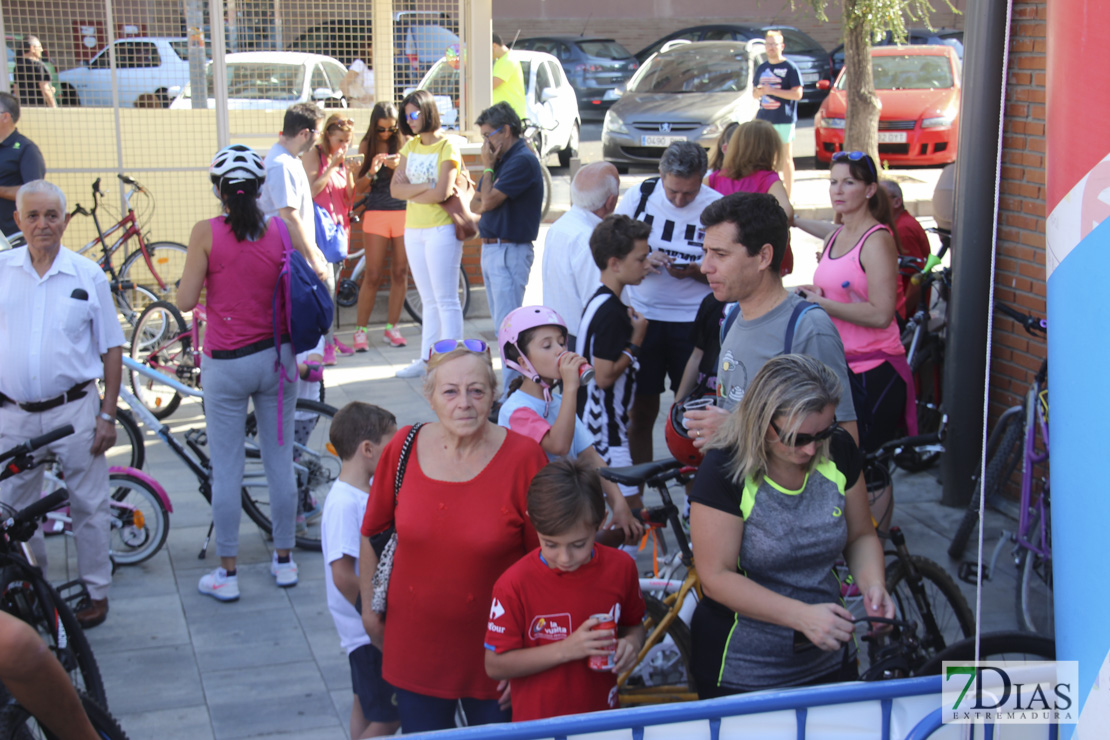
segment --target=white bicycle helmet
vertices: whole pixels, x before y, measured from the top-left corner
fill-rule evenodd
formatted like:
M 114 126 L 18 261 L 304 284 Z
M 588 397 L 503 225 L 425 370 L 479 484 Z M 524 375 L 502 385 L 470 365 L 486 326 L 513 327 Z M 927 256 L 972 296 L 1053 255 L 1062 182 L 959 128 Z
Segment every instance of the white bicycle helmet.
M 249 147 L 241 144 L 234 144 L 220 149 L 212 160 L 209 170 L 211 182 L 218 188 L 222 182 L 233 183 L 251 180 L 264 180 L 266 174 L 262 158 L 253 150 Z

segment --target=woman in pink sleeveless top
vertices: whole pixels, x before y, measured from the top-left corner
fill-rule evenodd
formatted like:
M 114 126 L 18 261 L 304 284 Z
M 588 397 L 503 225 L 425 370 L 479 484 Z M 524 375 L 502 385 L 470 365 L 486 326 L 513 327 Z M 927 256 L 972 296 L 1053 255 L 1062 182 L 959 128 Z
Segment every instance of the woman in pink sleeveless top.
M 297 568 L 289 554 L 295 542 L 296 490 L 293 462 L 294 415 L 297 393 L 295 387 L 280 388 L 277 360 L 290 369 L 296 364 L 289 338 L 274 333 L 289 324 L 281 307 L 275 317 L 273 296 L 289 240 L 284 222 L 279 217 L 266 221 L 257 201 L 266 175 L 261 157 L 244 145 L 233 145 L 218 152 L 210 168 L 210 178 L 222 204 L 223 216 L 196 223 L 191 233 L 183 276 L 178 289 L 178 307 L 189 312 L 197 305 L 202 289 L 206 289 L 207 320 L 202 359 L 206 426 L 212 469 L 212 510 L 220 567 L 200 578 L 198 591 L 224 602 L 240 598 L 236 567 L 246 438 L 245 434 L 248 403 L 253 404 L 258 422 L 258 435 L 269 492 L 274 550 L 271 569 L 278 586 L 287 587 L 297 583 Z
M 736 128 L 723 152 L 720 168 L 707 176 L 705 183 L 724 196 L 739 192 L 772 194 L 786 213 L 788 224 L 793 225 L 794 211 L 784 186 L 778 174 L 783 149 L 780 137 L 769 122 L 756 119 L 742 124 Z M 794 262 L 789 239 L 780 272 L 783 276 L 791 274 Z
M 329 212 L 333 221 L 349 240 L 350 234 L 350 222 L 349 215 L 355 184 L 352 170 L 346 166 L 345 159 L 353 137 L 354 121 L 344 113 L 335 113 L 327 117 L 317 144 L 302 156 L 302 162 L 310 183 L 314 202 Z M 348 356 L 355 352 L 330 332 L 324 351 L 324 364 L 335 365 L 335 351 Z
M 876 166 L 871 158 L 861 152 L 840 152 L 833 157 L 830 179 L 830 196 L 839 226 L 828 238 L 812 284 L 800 287 L 809 299 L 826 309 L 841 334 L 852 382 L 852 391 L 860 427 L 860 447 L 868 452 L 897 437 L 903 425 L 911 435 L 917 433 L 913 386 L 894 313 L 898 287 L 898 246 L 888 194 L 878 183 Z

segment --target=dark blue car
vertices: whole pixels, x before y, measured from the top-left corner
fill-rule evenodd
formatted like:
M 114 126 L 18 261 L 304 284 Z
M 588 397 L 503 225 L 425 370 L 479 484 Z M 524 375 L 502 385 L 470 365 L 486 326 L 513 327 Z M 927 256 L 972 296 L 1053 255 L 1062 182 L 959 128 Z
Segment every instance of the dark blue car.
M 610 38 L 566 35 L 529 38 L 518 40 L 513 48 L 550 53 L 559 60 L 569 81 L 576 92 L 580 114 L 584 116 L 591 110 L 604 112 L 617 100 L 615 89 L 620 88 L 639 66 L 637 59 L 619 43 Z

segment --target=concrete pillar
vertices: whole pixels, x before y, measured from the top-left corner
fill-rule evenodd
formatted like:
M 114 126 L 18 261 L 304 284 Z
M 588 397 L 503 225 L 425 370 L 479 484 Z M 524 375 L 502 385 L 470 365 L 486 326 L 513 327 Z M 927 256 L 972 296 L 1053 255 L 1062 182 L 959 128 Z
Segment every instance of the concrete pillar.
M 462 99 L 460 130 L 474 129 L 473 123 L 479 113 L 492 104 L 492 47 L 490 38 L 492 31 L 492 0 L 460 0 L 460 36 L 464 49 L 462 60 L 460 80 L 462 85 L 461 95 Z

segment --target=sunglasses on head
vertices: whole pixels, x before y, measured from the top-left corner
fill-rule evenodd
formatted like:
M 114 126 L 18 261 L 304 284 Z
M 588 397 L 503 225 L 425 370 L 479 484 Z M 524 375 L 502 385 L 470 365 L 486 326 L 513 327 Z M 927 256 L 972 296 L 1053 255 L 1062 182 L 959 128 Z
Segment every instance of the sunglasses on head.
M 489 347 L 487 343 L 482 340 L 476 339 L 445 339 L 436 342 L 432 345 L 430 355 L 445 354 L 449 353 L 458 349 L 464 349 L 472 352 L 481 353 L 489 353 Z
M 395 126 L 391 127 L 386 127 L 376 126 L 377 133 L 395 133 L 399 131 L 399 127 Z
M 337 129 L 345 131 L 348 131 L 352 129 L 354 125 L 354 121 L 351 119 L 339 119 L 331 124 L 330 129 Z
M 779 441 L 785 445 L 793 447 L 803 447 L 813 443 L 818 443 L 831 437 L 838 428 L 838 424 L 834 418 L 833 423 L 827 428 L 814 434 L 807 434 L 801 433 L 795 434 L 792 441 L 788 441 L 784 438 L 782 430 L 776 425 L 774 421 L 771 421 L 771 427 L 779 437 Z
M 871 157 L 862 151 L 854 151 L 848 152 L 843 151 L 833 154 L 832 159 L 833 163 L 849 161 L 853 162 L 857 162 L 861 160 L 865 162 L 873 177 L 877 178 L 877 173 L 875 164 Z
M 410 121 L 415 121 L 419 119 L 422 113 L 418 110 L 406 113 L 406 118 Z

